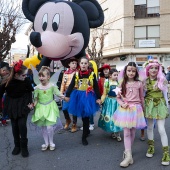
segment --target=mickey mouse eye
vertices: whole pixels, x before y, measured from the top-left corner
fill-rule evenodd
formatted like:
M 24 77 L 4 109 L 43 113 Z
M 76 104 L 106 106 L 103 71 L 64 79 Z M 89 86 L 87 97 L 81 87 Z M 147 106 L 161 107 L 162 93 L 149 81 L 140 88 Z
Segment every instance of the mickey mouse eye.
M 58 29 L 60 18 L 59 14 L 56 14 L 53 19 L 52 27 L 54 31 L 57 31 Z
M 42 27 L 43 31 L 45 31 L 47 27 L 47 23 L 48 15 L 46 14 L 44 14 L 43 19 Z

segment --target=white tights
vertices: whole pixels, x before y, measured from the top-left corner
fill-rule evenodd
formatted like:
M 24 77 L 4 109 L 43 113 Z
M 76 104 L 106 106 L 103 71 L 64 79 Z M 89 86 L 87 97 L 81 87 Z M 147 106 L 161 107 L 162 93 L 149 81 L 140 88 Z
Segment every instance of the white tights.
M 162 120 L 157 120 L 158 130 L 159 133 L 161 138 L 162 146 L 165 147 L 163 146 L 168 146 L 168 140 L 167 135 L 165 129 L 165 119 L 160 119 Z M 154 140 L 154 136 L 153 132 L 154 128 L 154 123 L 153 119 L 147 119 L 148 123 L 147 128 L 147 135 L 149 140 Z
M 48 147 L 49 143 L 50 145 L 54 145 L 53 140 L 54 133 L 53 126 L 43 126 L 42 128 L 42 132 L 45 143 Z

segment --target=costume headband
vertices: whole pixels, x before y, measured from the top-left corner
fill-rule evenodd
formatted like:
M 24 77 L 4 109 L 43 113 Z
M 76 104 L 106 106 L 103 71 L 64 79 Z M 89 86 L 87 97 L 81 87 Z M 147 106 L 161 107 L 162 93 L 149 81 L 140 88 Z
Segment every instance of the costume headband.
M 139 69 L 137 63 L 134 64 L 136 64 L 136 68 L 139 75 L 139 77 L 138 77 L 140 81 L 144 81 L 146 78 L 146 77 L 145 73 L 143 69 Z M 125 68 L 126 66 L 130 66 L 131 65 L 127 65 L 130 63 L 128 63 L 120 72 L 118 75 L 118 80 L 119 84 L 121 84 L 123 80 L 125 72 Z
M 153 59 L 149 60 L 143 64 L 144 69 L 145 68 L 149 66 L 154 65 L 161 66 L 161 64 L 157 61 L 159 60 L 151 60 Z

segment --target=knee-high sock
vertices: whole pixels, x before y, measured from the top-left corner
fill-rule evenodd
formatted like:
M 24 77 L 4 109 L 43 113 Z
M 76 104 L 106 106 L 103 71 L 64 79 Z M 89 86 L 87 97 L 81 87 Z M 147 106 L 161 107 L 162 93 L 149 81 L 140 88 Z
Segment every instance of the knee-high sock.
M 134 128 L 130 129 L 131 137 L 131 145 L 133 145 L 135 137 L 136 130 L 137 129 Z
M 51 145 L 55 144 L 53 142 L 54 131 L 53 126 L 47 126 L 47 130 L 49 139 L 50 146 Z
M 147 135 L 149 140 L 154 140 L 153 130 L 154 128 L 154 123 L 153 119 L 147 119 Z
M 161 119 L 163 120 L 157 120 L 158 130 L 159 133 L 161 138 L 162 146 L 168 146 L 168 140 L 167 135 L 165 129 L 165 119 Z
M 48 147 L 49 144 L 48 135 L 47 131 L 47 127 L 45 126 L 42 127 L 42 132 L 45 143 Z
M 125 151 L 130 150 L 131 150 L 131 133 L 129 128 L 124 128 L 124 141 Z

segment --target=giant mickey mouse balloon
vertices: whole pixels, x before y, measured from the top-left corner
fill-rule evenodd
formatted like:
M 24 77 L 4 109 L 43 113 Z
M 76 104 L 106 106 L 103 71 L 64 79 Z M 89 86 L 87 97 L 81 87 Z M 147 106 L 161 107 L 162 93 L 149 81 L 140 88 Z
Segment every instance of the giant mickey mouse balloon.
M 74 57 L 79 58 L 85 54 L 85 50 L 89 42 L 90 32 L 90 28 L 94 28 L 98 27 L 102 25 L 104 21 L 104 15 L 100 5 L 96 0 L 73 0 L 72 2 L 68 1 L 60 0 L 23 0 L 22 4 L 22 8 L 23 12 L 27 19 L 33 22 L 33 27 L 34 31 L 30 35 L 30 40 L 33 46 L 35 46 L 38 52 L 47 57 L 53 60 L 61 60 L 63 64 L 65 60 L 74 56 Z M 48 65 L 45 63 L 51 61 L 48 59 L 44 59 L 46 60 L 42 60 L 43 64 Z

